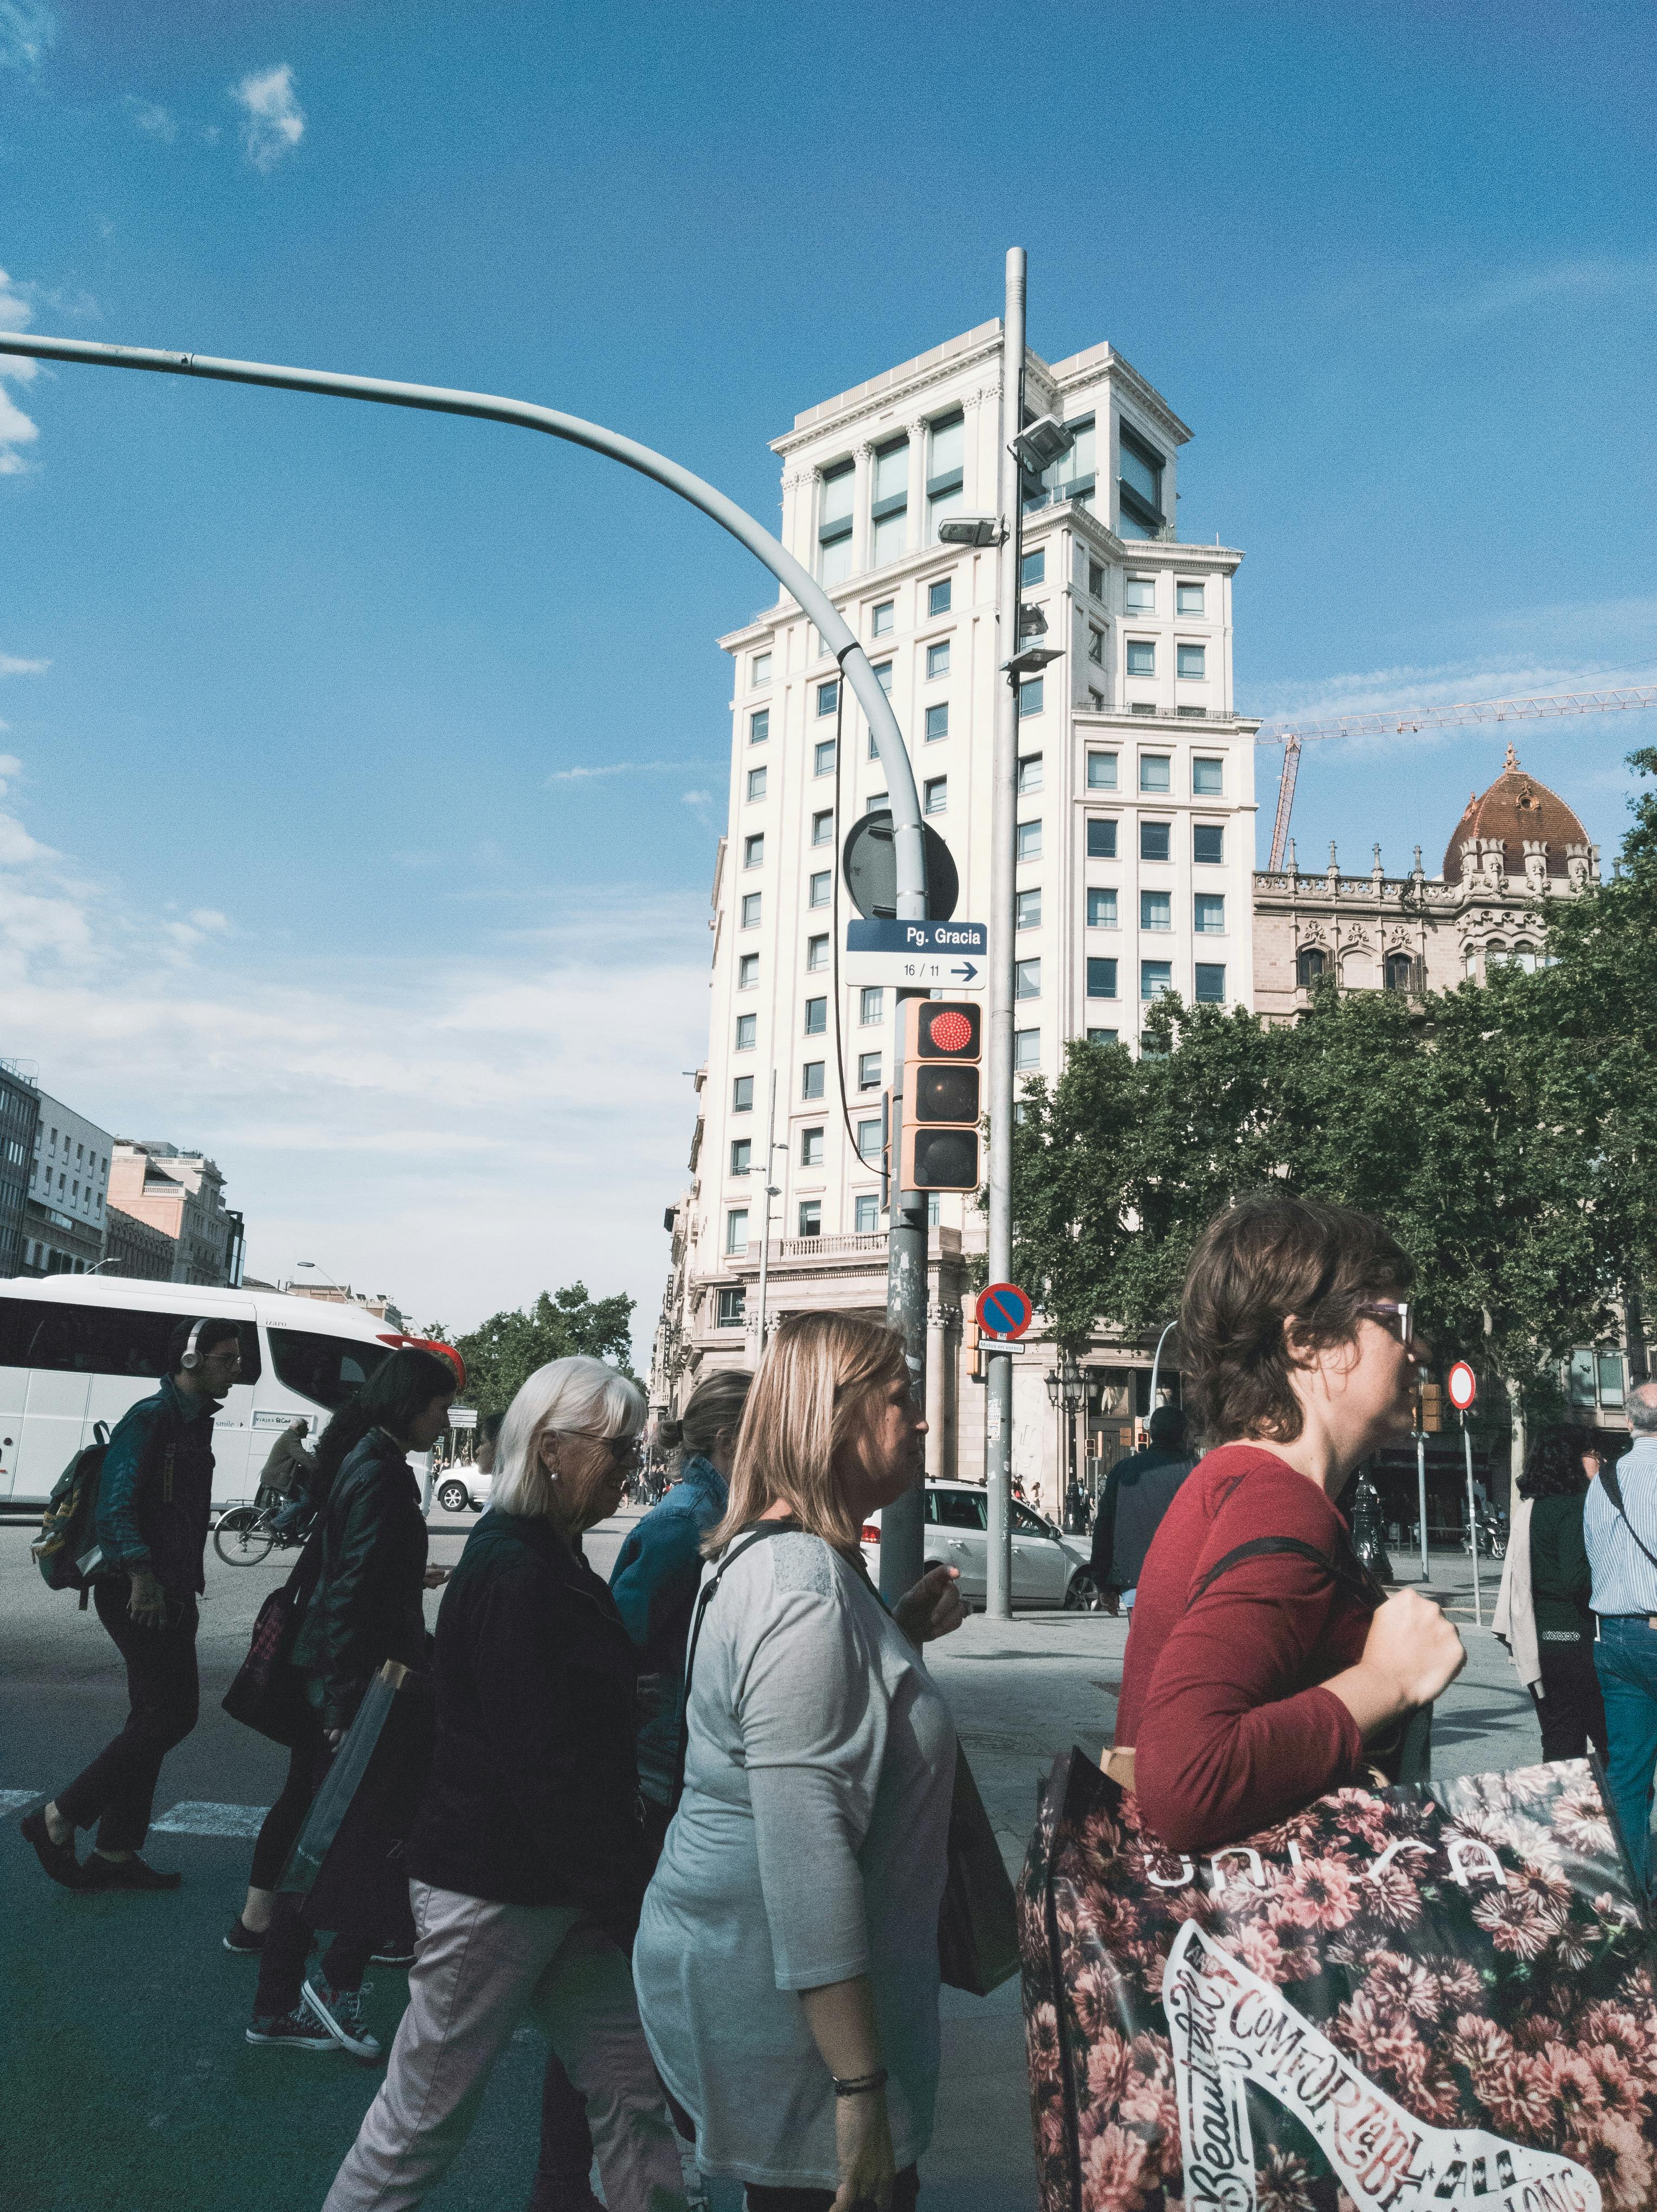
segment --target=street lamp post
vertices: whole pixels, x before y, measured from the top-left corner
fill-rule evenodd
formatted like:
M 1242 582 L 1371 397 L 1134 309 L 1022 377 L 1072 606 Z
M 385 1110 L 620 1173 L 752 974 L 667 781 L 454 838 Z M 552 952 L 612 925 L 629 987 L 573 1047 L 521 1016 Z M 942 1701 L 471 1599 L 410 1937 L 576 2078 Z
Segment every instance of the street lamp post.
M 816 627 L 864 712 L 886 779 L 893 833 L 897 920 L 928 919 L 927 864 L 920 805 L 913 771 L 893 710 L 858 639 L 820 584 L 779 542 L 724 494 L 662 454 L 600 426 L 546 407 L 495 395 L 265 363 L 14 332 L 0 332 L 0 353 L 200 378 L 474 417 L 533 429 L 602 454 L 663 485 L 716 522 L 765 565 Z M 887 1316 L 903 1333 L 914 1399 L 924 1406 L 927 1210 L 918 1193 L 894 1193 L 888 1244 Z M 883 1514 L 882 1583 L 906 1587 L 923 1571 L 923 1498 L 918 1484 Z M 1009 909 L 1006 953 L 1011 957 Z

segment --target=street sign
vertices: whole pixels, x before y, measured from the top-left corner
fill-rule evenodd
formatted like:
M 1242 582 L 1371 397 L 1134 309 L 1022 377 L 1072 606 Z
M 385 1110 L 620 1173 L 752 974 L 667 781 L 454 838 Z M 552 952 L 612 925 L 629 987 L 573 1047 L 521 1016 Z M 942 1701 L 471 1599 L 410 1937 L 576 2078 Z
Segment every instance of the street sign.
M 847 922 L 844 979 L 852 983 L 885 983 L 901 988 L 941 990 L 953 994 L 988 989 L 988 930 L 982 923 L 933 921 L 925 922 L 873 919 Z
M 978 1298 L 976 1311 L 980 1328 L 984 1335 L 1004 1341 L 1020 1338 L 1030 1327 L 1033 1314 L 1032 1301 L 1025 1291 L 1008 1282 L 989 1285 Z
M 1458 1361 L 1450 1370 L 1447 1380 L 1447 1388 L 1453 1407 L 1464 1413 L 1472 1407 L 1477 1395 L 1477 1378 L 1471 1367 L 1465 1361 Z
M 866 917 L 892 918 L 897 913 L 895 844 L 892 815 L 887 808 L 862 814 L 848 834 L 843 848 L 844 878 L 848 893 L 858 912 Z M 922 825 L 927 860 L 929 915 L 944 921 L 953 916 L 959 894 L 959 876 L 947 844 L 929 822 Z

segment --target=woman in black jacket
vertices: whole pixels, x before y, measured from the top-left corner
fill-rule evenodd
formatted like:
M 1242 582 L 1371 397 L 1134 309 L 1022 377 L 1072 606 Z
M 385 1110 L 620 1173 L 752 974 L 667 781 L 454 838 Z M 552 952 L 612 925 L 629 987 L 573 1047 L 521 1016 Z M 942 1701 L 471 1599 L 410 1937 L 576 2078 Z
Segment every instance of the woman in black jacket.
M 634 1382 L 592 1358 L 570 1358 L 542 1366 L 519 1390 L 500 1433 L 490 1510 L 472 1535 L 445 1595 L 436 1637 L 436 1747 L 433 1772 L 407 1850 L 419 1948 L 386 2079 L 331 2190 L 324 2212 L 413 2208 L 436 2185 L 465 2142 L 492 2064 L 527 2014 L 541 2027 L 584 2100 L 610 2212 L 683 2212 L 682 2172 L 663 2099 L 638 2021 L 627 1960 L 648 1873 L 635 1765 L 635 1650 L 606 1586 L 581 1557 L 579 1535 L 616 1510 L 637 1457 L 646 1401 Z
M 352 1402 L 335 1414 L 318 1446 L 319 1484 L 329 1482 L 317 1532 L 320 1571 L 294 1644 L 291 1663 L 303 1674 L 314 1723 L 293 1754 L 285 1802 L 289 1850 L 372 1675 L 388 1659 L 420 1670 L 429 1663 L 422 1592 L 442 1574 L 428 1575 L 426 1528 L 408 1453 L 426 1451 L 445 1428 L 460 1377 L 448 1359 L 407 1346 L 384 1359 Z M 359 2057 L 377 2057 L 381 2046 L 362 2025 L 362 1975 L 393 1901 L 383 1893 L 363 1897 L 353 1925 L 338 1929 L 320 1967 L 306 1978 L 312 1931 L 302 1899 L 278 1897 L 259 1950 L 261 1966 L 248 2042 L 326 2050 L 337 2042 Z M 280 1869 L 256 1855 L 256 1869 L 272 1887 Z M 232 1929 L 228 1948 L 248 1948 Z

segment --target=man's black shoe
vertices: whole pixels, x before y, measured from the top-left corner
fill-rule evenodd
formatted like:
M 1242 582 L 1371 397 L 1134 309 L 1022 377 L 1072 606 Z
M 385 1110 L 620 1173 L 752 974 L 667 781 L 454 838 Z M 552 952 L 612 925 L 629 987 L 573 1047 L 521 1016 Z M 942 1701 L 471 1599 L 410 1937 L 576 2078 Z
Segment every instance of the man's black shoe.
M 265 1932 L 248 1929 L 239 1912 L 223 1937 L 223 1948 L 236 1955 L 259 1955 L 265 1945 Z
M 86 1887 L 84 1869 L 76 1857 L 72 1832 L 66 1843 L 54 1843 L 47 1829 L 44 1808 L 39 1808 L 25 1815 L 19 1824 L 21 1834 L 31 1844 L 45 1871 L 53 1880 L 67 1888 L 79 1890 Z
M 149 1867 L 137 1853 L 118 1862 L 102 1857 L 94 1850 L 81 1868 L 81 1887 L 88 1889 L 129 1889 L 136 1891 L 170 1891 L 180 1887 L 182 1877 L 180 1872 L 163 1872 Z

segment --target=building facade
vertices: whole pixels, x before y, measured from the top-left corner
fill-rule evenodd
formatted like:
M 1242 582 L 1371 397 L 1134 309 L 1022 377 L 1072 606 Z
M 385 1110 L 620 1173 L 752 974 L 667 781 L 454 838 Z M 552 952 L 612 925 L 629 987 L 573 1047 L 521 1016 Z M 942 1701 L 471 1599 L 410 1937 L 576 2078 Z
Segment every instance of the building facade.
M 30 1071 L 16 1061 L 0 1060 L 0 1276 L 16 1276 L 22 1269 L 27 1243 L 26 1220 L 28 1190 L 40 1108 L 40 1095 Z
M 108 1202 L 172 1239 L 174 1249 L 173 1281 L 205 1286 L 234 1286 L 241 1280 L 242 1249 L 241 1218 L 224 1206 L 222 1176 L 213 1161 L 202 1153 L 191 1154 L 161 1140 L 117 1140 L 113 1147 L 108 1188 Z
M 107 1273 L 129 1279 L 173 1281 L 176 1254 L 175 1241 L 159 1230 L 112 1205 L 106 1209 L 105 1265 Z
M 84 1273 L 98 1267 L 106 1258 L 108 1184 L 114 1140 L 110 1133 L 55 1098 L 41 1093 L 26 1211 L 23 1257 L 20 1273 L 35 1278 L 59 1273 Z
M 1136 1046 L 1142 1005 L 1168 987 L 1199 1002 L 1252 1004 L 1253 723 L 1233 711 L 1231 588 L 1240 553 L 1178 540 L 1176 456 L 1191 434 L 1161 396 L 1106 344 L 1053 364 L 1028 356 L 1026 408 L 1074 431 L 1071 451 L 1026 490 L 1021 602 L 1039 610 L 1057 658 L 1019 691 L 1015 1056 L 1019 1077 L 1058 1075 L 1068 1042 L 1083 1036 Z M 825 1305 L 883 1314 L 887 1247 L 879 1176 L 882 1095 L 892 1073 L 893 994 L 837 979 L 848 918 L 839 854 L 853 821 L 886 802 L 870 734 L 813 626 L 786 597 L 722 638 L 734 675 L 728 819 L 712 884 L 710 1052 L 700 1074 L 687 1187 L 669 1215 L 674 1254 L 654 1376 L 656 1403 L 676 1407 L 704 1367 L 754 1360 L 759 1253 L 769 1210 L 768 1316 Z M 959 919 L 990 916 L 992 726 L 1008 644 L 997 633 L 996 551 L 941 544 L 938 526 L 953 513 L 994 513 L 1001 433 L 1000 325 L 991 322 L 801 414 L 781 439 L 783 543 L 820 578 L 867 649 L 895 709 L 929 822 L 947 843 L 960 879 Z M 929 1289 L 932 1470 L 976 1474 L 983 1463 L 981 1401 L 960 1371 L 967 1265 L 985 1241 L 974 1197 L 935 1200 Z M 1015 1384 L 1015 1449 L 1044 1459 L 1051 1430 L 1036 1347 Z

